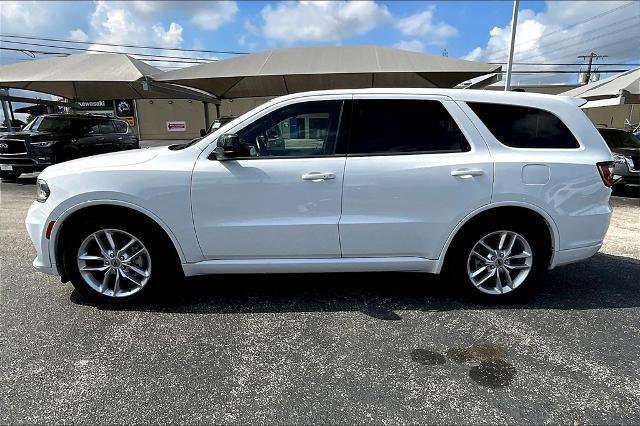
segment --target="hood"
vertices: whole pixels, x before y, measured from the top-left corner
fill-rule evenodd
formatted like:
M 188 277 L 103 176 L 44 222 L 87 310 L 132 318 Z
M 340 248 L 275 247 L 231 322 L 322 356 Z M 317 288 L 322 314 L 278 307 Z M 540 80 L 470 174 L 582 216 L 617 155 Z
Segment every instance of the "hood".
M 166 147 L 155 147 L 157 148 L 138 149 L 98 155 L 68 161 L 48 167 L 41 173 L 41 177 L 45 179 L 49 177 L 68 174 L 72 174 L 85 171 L 98 170 L 102 170 L 143 163 L 151 160 L 157 156 L 162 151 L 166 150 Z

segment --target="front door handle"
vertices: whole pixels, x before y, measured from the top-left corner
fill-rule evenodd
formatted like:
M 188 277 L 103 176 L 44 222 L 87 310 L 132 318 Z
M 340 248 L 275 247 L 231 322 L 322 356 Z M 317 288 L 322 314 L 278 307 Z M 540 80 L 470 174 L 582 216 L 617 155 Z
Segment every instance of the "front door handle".
M 484 172 L 483 170 L 475 169 L 459 169 L 451 171 L 451 176 L 456 176 L 464 178 L 467 178 L 477 176 L 481 176 L 485 173 Z
M 324 172 L 326 173 L 318 172 L 310 172 L 302 175 L 302 179 L 317 182 L 325 180 L 335 179 L 336 175 L 334 173 L 330 173 Z

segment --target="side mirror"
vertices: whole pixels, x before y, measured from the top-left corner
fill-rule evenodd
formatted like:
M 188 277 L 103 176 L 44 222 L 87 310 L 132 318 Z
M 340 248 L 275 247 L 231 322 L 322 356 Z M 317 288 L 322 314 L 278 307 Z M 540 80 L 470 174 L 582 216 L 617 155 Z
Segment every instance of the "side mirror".
M 207 133 L 205 129 L 200 129 L 200 136 L 202 137 L 206 136 Z
M 221 161 L 236 157 L 240 155 L 240 148 L 239 137 L 235 134 L 227 133 L 229 134 L 224 134 L 219 137 L 217 142 L 217 146 L 215 150 L 215 156 L 217 160 Z

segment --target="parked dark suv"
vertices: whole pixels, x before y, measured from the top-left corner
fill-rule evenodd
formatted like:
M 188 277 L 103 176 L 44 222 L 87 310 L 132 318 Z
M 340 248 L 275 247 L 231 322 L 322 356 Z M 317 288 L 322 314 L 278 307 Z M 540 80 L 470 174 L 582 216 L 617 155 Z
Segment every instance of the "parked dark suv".
M 598 130 L 609 147 L 613 154 L 615 162 L 614 178 L 617 184 L 623 185 L 627 184 L 640 185 L 640 138 L 628 131 L 620 129 L 610 128 L 598 128 Z
M 5 134 L 0 137 L 0 178 L 7 180 L 16 179 L 20 174 L 41 171 L 49 165 L 77 158 L 98 154 L 139 148 L 139 141 L 126 121 L 111 118 L 103 116 L 86 115 L 51 114 L 38 117 L 26 126 L 22 131 Z

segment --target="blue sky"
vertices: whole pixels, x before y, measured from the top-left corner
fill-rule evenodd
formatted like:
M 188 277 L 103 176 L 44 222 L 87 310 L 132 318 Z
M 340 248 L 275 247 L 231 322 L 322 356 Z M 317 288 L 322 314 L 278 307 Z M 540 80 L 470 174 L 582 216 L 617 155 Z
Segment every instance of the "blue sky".
M 8 2 L 0 6 L 0 33 L 77 40 L 95 44 L 79 44 L 74 47 L 123 51 L 130 53 L 149 53 L 216 58 L 224 58 L 228 55 L 130 49 L 102 46 L 97 43 L 152 45 L 167 48 L 192 48 L 218 50 L 255 51 L 278 47 L 359 44 L 373 44 L 439 54 L 446 48 L 449 56 L 484 61 L 504 61 L 506 56 L 512 8 L 512 1 L 433 1 L 413 2 L 391 1 L 326 2 L 322 3 L 265 1 L 241 2 L 143 2 L 139 1 L 123 2 L 80 1 L 66 2 Z M 521 1 L 516 52 L 516 61 L 543 63 L 576 62 L 578 55 L 592 51 L 609 55 L 608 61 L 631 63 L 640 61 L 640 2 L 626 1 L 564 1 L 560 2 Z M 520 75 L 515 81 L 544 83 L 576 80 L 576 75 Z M 0 64 L 32 59 L 22 53 L 0 50 Z M 11 44 L 6 37 L 0 44 L 5 47 L 60 51 L 65 49 Z M 186 64 L 155 62 L 149 63 L 168 69 Z M 48 42 L 30 40 L 35 44 Z

